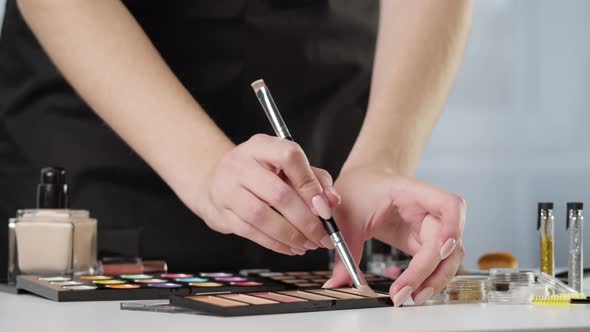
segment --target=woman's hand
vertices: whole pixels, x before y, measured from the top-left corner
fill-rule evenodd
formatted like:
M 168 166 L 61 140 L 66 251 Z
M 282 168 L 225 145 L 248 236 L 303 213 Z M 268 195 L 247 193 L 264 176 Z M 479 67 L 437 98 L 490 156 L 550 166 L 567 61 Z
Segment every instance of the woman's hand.
M 342 197 L 342 204 L 334 210 L 334 217 L 356 261 L 360 262 L 364 241 L 374 237 L 409 254 L 413 257 L 408 267 L 390 287 L 390 294 L 396 306 L 400 305 L 412 294 L 417 305 L 421 305 L 444 287 L 455 274 L 464 257 L 464 250 L 461 240 L 465 219 L 466 207 L 465 202 L 461 197 L 417 180 L 411 177 L 396 176 L 391 173 L 369 167 L 358 167 L 343 170 L 336 182 L 335 186 Z M 336 287 L 351 283 L 343 263 L 337 260 L 333 275 L 325 287 Z
M 334 190 L 331 176 L 324 170 L 311 167 L 302 149 L 297 143 L 258 133 L 246 142 L 230 150 L 217 164 L 207 186 L 206 204 L 197 204 L 206 207 L 197 212 L 211 228 L 222 233 L 233 233 L 253 241 L 269 249 L 288 255 L 303 255 L 306 250 L 314 250 L 320 246 L 332 248 L 331 242 L 318 217 L 331 218 L 331 207 L 338 205 L 339 197 Z

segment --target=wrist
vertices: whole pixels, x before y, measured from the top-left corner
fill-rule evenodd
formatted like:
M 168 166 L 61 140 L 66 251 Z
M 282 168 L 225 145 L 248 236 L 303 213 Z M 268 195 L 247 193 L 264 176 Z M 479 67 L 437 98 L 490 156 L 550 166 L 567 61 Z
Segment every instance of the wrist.
M 387 152 L 381 153 L 376 151 L 372 152 L 363 151 L 365 152 L 355 151 L 353 150 L 343 165 L 341 172 L 342 173 L 346 172 L 352 169 L 371 169 L 377 172 L 389 175 L 413 175 L 413 170 L 408 169 L 401 166 L 397 158 L 387 157 Z
M 228 139 L 215 142 L 209 142 L 210 146 L 205 150 L 189 149 L 178 159 L 173 163 L 168 164 L 162 172 L 162 176 L 172 189 L 185 205 L 200 217 L 204 219 L 209 213 L 210 208 L 209 189 L 211 179 L 218 164 L 225 154 L 232 150 L 236 146 Z

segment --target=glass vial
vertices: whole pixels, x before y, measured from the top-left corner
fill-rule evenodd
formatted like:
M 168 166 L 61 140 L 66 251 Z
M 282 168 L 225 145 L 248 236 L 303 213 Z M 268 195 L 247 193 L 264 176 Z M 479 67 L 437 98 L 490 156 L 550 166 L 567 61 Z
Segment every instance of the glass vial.
M 570 287 L 580 293 L 583 291 L 583 203 L 579 202 L 567 202 L 567 211 L 566 230 L 569 230 L 569 244 L 568 267 L 568 283 Z
M 30 209 L 18 210 L 16 218 L 9 219 L 9 267 L 8 274 L 10 283 L 14 283 L 19 274 L 57 274 L 62 275 L 85 274 L 94 272 L 97 264 L 96 257 L 97 221 L 89 217 L 89 212 L 85 210 L 73 210 L 67 209 L 68 200 L 65 179 L 65 170 L 57 167 L 48 167 L 41 170 L 41 182 L 37 189 L 37 209 Z
M 546 273 L 554 278 L 554 216 L 552 212 L 553 208 L 553 203 L 549 202 L 538 203 L 538 213 L 537 228 L 540 232 L 540 271 Z

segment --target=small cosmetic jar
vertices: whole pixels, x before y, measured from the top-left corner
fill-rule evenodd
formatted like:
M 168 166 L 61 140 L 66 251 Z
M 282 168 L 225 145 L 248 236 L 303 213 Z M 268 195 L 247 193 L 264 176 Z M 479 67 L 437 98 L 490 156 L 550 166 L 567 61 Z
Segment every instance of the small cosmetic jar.
M 544 284 L 533 284 L 525 285 L 521 283 L 516 283 L 510 282 L 508 291 L 500 291 L 490 290 L 487 294 L 487 299 L 489 303 L 502 304 L 530 304 L 533 297 L 543 297 L 549 295 L 549 287 Z
M 507 292 L 511 290 L 511 286 L 528 286 L 532 285 L 535 281 L 535 275 L 533 271 L 526 270 L 510 269 L 491 269 L 490 274 L 489 281 L 490 291 Z
M 477 303 L 486 301 L 486 293 L 488 278 L 479 276 L 457 276 L 451 280 L 451 282 L 447 285 L 446 298 L 446 303 Z

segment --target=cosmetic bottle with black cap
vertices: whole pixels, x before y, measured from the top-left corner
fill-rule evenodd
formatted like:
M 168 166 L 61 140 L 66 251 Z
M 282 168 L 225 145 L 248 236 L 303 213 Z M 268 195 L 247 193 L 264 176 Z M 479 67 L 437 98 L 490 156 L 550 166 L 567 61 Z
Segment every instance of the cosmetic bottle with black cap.
M 14 283 L 17 276 L 22 274 L 65 275 L 85 274 L 94 272 L 97 264 L 96 253 L 97 221 L 91 218 L 87 210 L 76 210 L 68 209 L 68 194 L 65 169 L 59 167 L 46 167 L 41 170 L 40 182 L 37 188 L 37 208 L 18 210 L 16 218 L 9 219 L 9 263 L 8 278 L 10 283 Z
M 567 211 L 566 228 L 569 232 L 569 244 L 568 267 L 568 282 L 569 286 L 579 292 L 583 292 L 583 269 L 583 202 L 567 202 Z
M 555 276 L 554 271 L 554 227 L 553 202 L 539 202 L 538 207 L 537 228 L 540 233 L 540 271 L 548 274 L 553 277 Z

